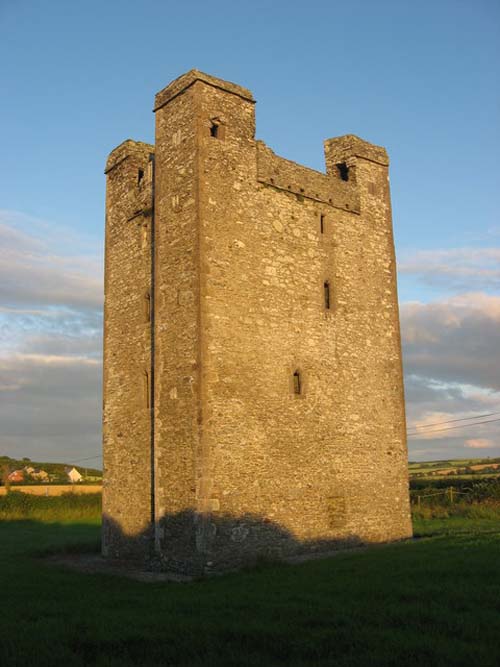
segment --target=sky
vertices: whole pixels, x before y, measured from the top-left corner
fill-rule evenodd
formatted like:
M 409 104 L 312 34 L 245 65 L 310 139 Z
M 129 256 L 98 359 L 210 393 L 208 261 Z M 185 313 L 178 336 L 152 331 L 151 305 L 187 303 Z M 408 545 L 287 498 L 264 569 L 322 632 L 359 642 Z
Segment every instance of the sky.
M 500 222 L 498 208 L 500 178 L 500 5 L 497 0 L 423 0 L 417 3 L 400 0 L 308 0 L 231 1 L 89 0 L 80 3 L 57 0 L 0 0 L 1 165 L 0 192 L 0 455 L 101 465 L 101 371 L 105 160 L 110 150 L 127 138 L 154 143 L 153 99 L 156 92 L 193 67 L 250 88 L 257 100 L 257 135 L 279 155 L 323 171 L 323 139 L 350 133 L 386 147 L 389 153 L 404 362 L 410 460 L 500 456 L 500 407 Z M 487 418 L 464 420 L 491 413 Z

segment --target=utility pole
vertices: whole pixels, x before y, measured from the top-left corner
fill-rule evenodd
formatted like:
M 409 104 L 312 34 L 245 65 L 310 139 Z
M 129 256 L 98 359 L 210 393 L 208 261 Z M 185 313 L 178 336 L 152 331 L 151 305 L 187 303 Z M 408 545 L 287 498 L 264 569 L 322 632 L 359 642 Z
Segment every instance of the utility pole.
M 6 488 L 6 492 L 9 493 L 10 489 L 10 481 L 9 479 L 10 469 L 7 463 L 3 467 L 2 474 L 2 478 L 3 484 Z

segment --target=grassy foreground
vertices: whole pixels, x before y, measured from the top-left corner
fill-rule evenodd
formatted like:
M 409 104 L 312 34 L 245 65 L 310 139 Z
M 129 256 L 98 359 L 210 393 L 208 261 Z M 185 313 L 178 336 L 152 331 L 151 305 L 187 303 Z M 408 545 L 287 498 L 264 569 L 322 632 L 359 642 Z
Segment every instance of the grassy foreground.
M 26 509 L 21 519 L 14 505 L 24 500 L 10 500 L 10 508 L 0 502 L 0 579 L 2 602 L 0 617 L 0 666 L 125 666 L 132 665 L 234 666 L 287 665 L 383 666 L 451 665 L 498 666 L 500 657 L 500 518 L 465 518 L 457 516 L 416 520 L 415 531 L 422 539 L 357 553 L 343 553 L 331 559 L 291 566 L 277 565 L 189 584 L 146 584 L 110 576 L 74 573 L 44 562 L 38 556 L 49 551 L 97 548 L 100 530 L 97 498 L 93 508 L 70 508 L 71 503 L 89 503 L 88 497 L 66 500 L 54 499 L 63 505 Z

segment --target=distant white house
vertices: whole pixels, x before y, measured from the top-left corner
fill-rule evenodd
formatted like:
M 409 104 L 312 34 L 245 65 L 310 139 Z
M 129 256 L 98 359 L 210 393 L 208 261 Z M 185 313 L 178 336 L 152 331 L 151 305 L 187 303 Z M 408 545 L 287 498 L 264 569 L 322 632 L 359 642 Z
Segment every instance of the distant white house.
M 77 483 L 81 481 L 82 481 L 83 477 L 75 467 L 72 468 L 66 471 L 67 473 L 68 478 L 71 483 Z

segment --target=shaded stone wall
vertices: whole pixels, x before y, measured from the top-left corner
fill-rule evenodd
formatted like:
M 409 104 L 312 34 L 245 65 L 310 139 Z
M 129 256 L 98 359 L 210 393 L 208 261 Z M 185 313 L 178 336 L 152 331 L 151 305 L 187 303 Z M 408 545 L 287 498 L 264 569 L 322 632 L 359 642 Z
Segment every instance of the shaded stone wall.
M 279 157 L 255 137 L 254 102 L 250 92 L 240 87 L 193 71 L 172 83 L 156 97 L 155 251 L 154 398 L 155 406 L 154 477 L 156 556 L 163 567 L 194 573 L 222 570 L 262 556 L 281 556 L 361 542 L 400 539 L 411 535 L 399 327 L 387 159 L 386 151 L 351 135 L 325 141 L 326 175 Z M 108 280 L 128 280 L 121 266 L 112 278 L 112 256 L 107 256 Z M 147 357 L 148 339 L 128 341 Z M 111 523 L 115 523 L 121 501 L 130 506 L 118 494 Z M 300 373 L 300 393 L 296 394 L 295 373 Z M 130 396 L 112 398 L 126 405 Z M 127 185 L 118 196 L 127 198 Z M 105 391 L 115 391 L 109 382 Z
M 156 512 L 158 519 L 156 530 L 156 545 L 169 567 L 182 570 L 184 560 L 197 561 L 194 526 L 191 512 L 195 512 L 197 505 L 197 471 L 199 452 L 201 421 L 200 378 L 201 370 L 199 304 L 199 267 L 200 263 L 197 158 L 196 104 L 194 87 L 156 109 L 156 224 L 155 319 L 155 417 L 156 421 L 155 436 Z M 160 519 L 165 516 L 170 518 L 168 525 Z
M 151 245 L 152 167 L 150 157 L 154 152 L 154 146 L 128 140 L 115 149 L 110 155 L 106 167 L 107 182 L 106 209 L 104 343 L 103 415 L 104 480 L 103 487 L 103 550 L 106 555 L 128 554 L 142 556 L 149 550 L 150 540 L 152 483 L 150 458 L 151 422 L 150 406 L 151 402 L 151 327 L 148 304 L 151 288 Z

